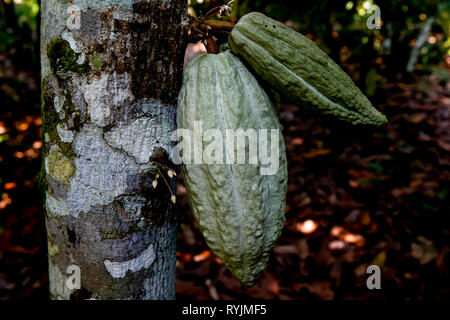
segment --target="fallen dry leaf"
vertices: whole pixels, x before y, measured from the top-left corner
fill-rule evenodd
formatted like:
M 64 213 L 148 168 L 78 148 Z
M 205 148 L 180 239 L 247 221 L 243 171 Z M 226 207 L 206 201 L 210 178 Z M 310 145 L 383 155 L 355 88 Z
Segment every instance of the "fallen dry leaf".
M 420 264 L 426 264 L 437 258 L 438 254 L 438 252 L 435 247 L 432 241 L 422 236 L 418 236 L 420 237 L 417 237 L 417 242 L 412 243 L 411 246 L 411 255 L 418 260 Z

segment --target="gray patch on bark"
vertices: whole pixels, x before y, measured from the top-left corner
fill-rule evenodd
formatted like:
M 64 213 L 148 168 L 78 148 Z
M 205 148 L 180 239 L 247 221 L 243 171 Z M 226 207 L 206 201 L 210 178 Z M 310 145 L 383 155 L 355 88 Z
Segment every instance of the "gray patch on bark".
M 86 102 L 84 99 L 83 91 L 81 89 L 85 87 L 86 79 L 77 77 L 73 77 L 72 80 L 72 85 L 74 89 L 73 93 L 72 94 L 72 102 L 80 116 L 80 120 L 84 122 L 86 119 L 86 111 L 87 107 Z
M 71 212 L 72 216 L 76 217 L 82 212 L 87 212 L 92 206 L 99 205 L 106 205 L 112 202 L 115 198 L 132 190 L 127 183 L 129 176 L 137 176 L 141 167 L 131 158 L 124 153 L 110 147 L 103 138 L 103 131 L 98 126 L 86 124 L 81 131 L 76 137 L 74 143 L 74 150 L 76 157 L 74 160 L 76 171 L 70 182 L 67 199 Z
M 47 192 L 46 195 L 46 208 L 48 212 L 56 216 L 66 216 L 70 215 L 70 212 L 68 207 L 67 202 L 64 198 L 56 198 L 51 195 Z
M 49 174 L 47 174 L 46 177 L 47 182 L 48 186 L 48 190 L 47 191 L 49 195 L 58 200 L 63 199 L 65 199 L 67 194 L 67 185 L 64 183 L 56 179 Z
M 128 124 L 118 126 L 105 133 L 105 138 L 109 145 L 123 150 L 129 155 L 135 158 L 138 163 L 147 163 L 154 149 L 158 147 L 164 147 L 167 153 L 171 155 L 173 142 L 170 139 L 170 134 L 176 129 L 175 120 L 175 109 L 167 107 L 159 102 L 153 102 L 148 105 L 141 103 L 140 106 L 142 113 L 149 115 L 135 119 Z
M 64 124 L 60 124 L 56 127 L 60 139 L 64 142 L 72 142 L 74 137 L 74 133 L 66 127 L 68 126 Z
M 125 211 L 134 219 L 138 221 L 137 226 L 138 228 L 142 227 L 144 224 L 143 218 L 144 219 L 143 215 L 147 201 L 145 197 L 137 195 L 126 195 L 115 198 L 122 206 Z
M 130 78 L 127 73 L 119 74 L 115 72 L 111 74 L 102 73 L 100 77 L 94 77 L 84 89 L 84 99 L 87 104 L 91 121 L 101 128 L 111 124 L 113 115 L 113 110 L 125 105 L 130 105 L 134 98 L 132 93 L 129 88 L 130 82 Z
M 51 259 L 49 259 L 49 277 L 50 291 L 53 295 L 52 299 L 62 300 L 66 300 L 70 299 L 70 295 L 72 292 L 66 284 L 66 275 L 59 270 L 58 266 L 52 263 Z

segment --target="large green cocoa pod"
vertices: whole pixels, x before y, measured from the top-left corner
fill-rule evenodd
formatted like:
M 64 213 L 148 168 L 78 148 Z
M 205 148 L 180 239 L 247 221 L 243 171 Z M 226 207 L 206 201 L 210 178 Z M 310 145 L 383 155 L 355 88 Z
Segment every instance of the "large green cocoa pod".
M 387 122 L 385 116 L 375 109 L 366 97 L 356 86 L 348 75 L 311 40 L 280 23 L 260 13 L 250 13 L 241 18 L 230 34 L 228 43 L 232 51 L 242 57 L 261 78 L 287 98 L 298 105 L 303 106 L 354 124 L 381 126 Z
M 218 129 L 223 138 L 221 145 L 225 151 L 226 141 L 226 129 L 255 129 L 275 129 L 277 134 L 273 141 L 268 132 L 267 139 L 278 147 L 279 155 L 276 159 L 280 165 L 272 174 L 262 175 L 260 170 L 265 167 L 262 163 L 249 164 L 249 150 L 252 146 L 246 138 L 244 147 L 239 148 L 237 143 L 225 152 L 222 163 L 206 164 L 183 163 L 182 171 L 189 202 L 198 225 L 202 232 L 208 245 L 240 282 L 246 286 L 252 286 L 265 267 L 271 251 L 280 235 L 284 222 L 285 202 L 287 182 L 287 168 L 285 147 L 280 125 L 272 102 L 257 81 L 240 60 L 229 51 L 218 54 L 206 54 L 193 58 L 184 71 L 182 88 L 179 95 L 177 115 L 177 128 L 195 130 L 196 123 L 201 121 L 203 133 L 210 129 Z M 246 153 L 245 164 L 226 163 L 225 157 L 229 157 L 229 150 L 233 151 L 235 155 L 244 149 Z M 206 153 L 212 142 L 199 145 L 195 139 L 193 145 Z

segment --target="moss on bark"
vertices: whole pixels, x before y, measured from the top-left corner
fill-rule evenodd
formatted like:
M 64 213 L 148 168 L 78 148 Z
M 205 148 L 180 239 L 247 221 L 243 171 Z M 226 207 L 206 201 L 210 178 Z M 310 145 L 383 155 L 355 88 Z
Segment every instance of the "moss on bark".
M 80 65 L 77 61 L 81 55 L 72 50 L 69 43 L 61 38 L 55 38 L 48 44 L 47 49 L 47 55 L 49 59 L 51 68 L 54 74 L 60 76 L 65 76 L 70 72 L 74 72 L 78 74 L 82 74 L 90 71 L 89 61 L 86 61 Z

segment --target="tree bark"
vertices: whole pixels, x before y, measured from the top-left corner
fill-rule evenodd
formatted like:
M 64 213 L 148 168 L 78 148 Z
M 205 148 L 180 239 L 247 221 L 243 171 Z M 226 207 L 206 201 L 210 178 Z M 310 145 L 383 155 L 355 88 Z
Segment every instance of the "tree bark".
M 43 0 L 41 8 L 41 56 L 44 157 L 43 168 L 45 187 L 46 219 L 48 240 L 50 293 L 52 299 L 173 299 L 175 295 L 176 232 L 177 222 L 175 207 L 170 201 L 171 191 L 175 193 L 175 181 L 167 176 L 167 167 L 171 167 L 170 155 L 173 145 L 170 136 L 175 127 L 176 100 L 181 83 L 183 56 L 187 37 L 186 0 L 155 0 L 147 1 L 125 0 Z M 80 7 L 81 22 L 79 29 L 68 29 L 67 22 L 69 15 L 66 11 L 71 4 Z M 73 269 L 79 267 L 82 285 L 70 285 Z M 162 181 L 153 189 L 152 182 L 159 171 L 165 175 L 171 189 Z

